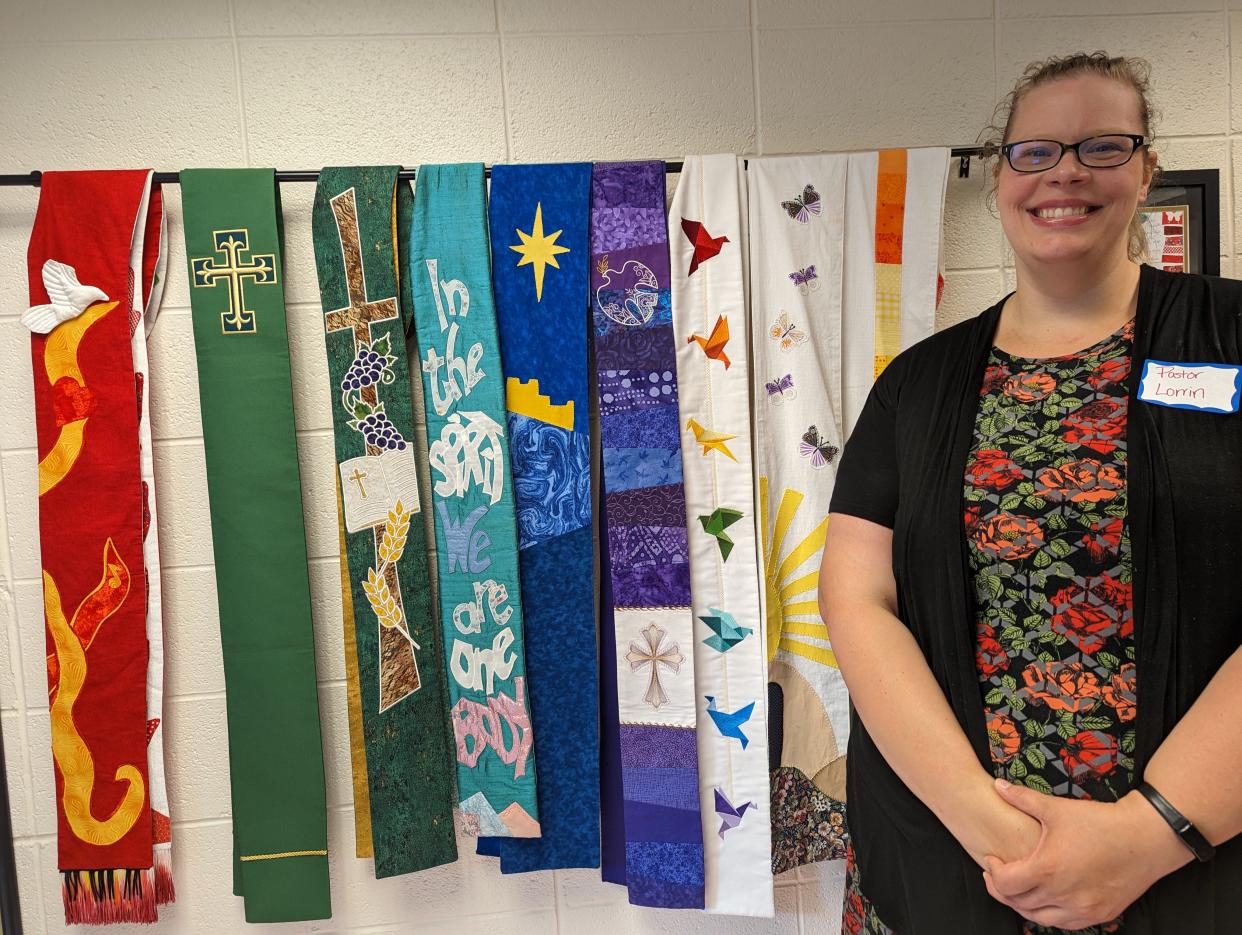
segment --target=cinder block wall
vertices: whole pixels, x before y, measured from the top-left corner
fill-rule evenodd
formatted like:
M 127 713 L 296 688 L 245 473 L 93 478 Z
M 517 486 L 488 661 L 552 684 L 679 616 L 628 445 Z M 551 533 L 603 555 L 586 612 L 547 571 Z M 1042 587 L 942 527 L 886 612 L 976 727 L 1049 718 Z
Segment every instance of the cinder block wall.
M 326 164 L 680 157 L 687 152 L 775 153 L 971 143 L 1023 63 L 1056 52 L 1098 48 L 1150 58 L 1162 112 L 1160 151 L 1167 168 L 1219 168 L 1222 174 L 1222 269 L 1239 272 L 1232 179 L 1242 159 L 1242 94 L 1232 92 L 1242 61 L 1230 38 L 1242 35 L 1242 0 L 835 0 L 441 0 L 285 0 L 3 0 L 0 17 L 0 172 L 98 167 L 268 166 L 312 169 Z M 313 185 L 285 185 L 286 286 L 311 570 L 330 815 L 334 916 L 332 922 L 253 928 L 275 932 L 579 933 L 837 933 L 841 886 L 840 865 L 805 868 L 779 878 L 775 923 L 630 908 L 620 888 L 602 885 L 594 871 L 570 871 L 503 877 L 467 845 L 456 865 L 377 882 L 368 862 L 354 860 L 333 495 L 329 399 L 310 233 Z M 151 346 L 156 463 L 167 608 L 167 761 L 174 819 L 177 905 L 163 913 L 159 929 L 172 935 L 243 931 L 240 902 L 231 895 L 227 746 L 211 540 L 177 187 L 169 187 L 172 251 L 169 287 Z M 44 663 L 29 340 L 17 318 L 27 305 L 25 248 L 38 197 L 34 189 L 0 189 L 0 573 L 0 698 L 26 932 L 62 932 Z M 1012 281 L 998 224 L 983 205 L 984 176 L 976 169 L 969 180 L 951 179 L 946 219 L 947 284 L 940 324 L 952 323 L 991 304 Z

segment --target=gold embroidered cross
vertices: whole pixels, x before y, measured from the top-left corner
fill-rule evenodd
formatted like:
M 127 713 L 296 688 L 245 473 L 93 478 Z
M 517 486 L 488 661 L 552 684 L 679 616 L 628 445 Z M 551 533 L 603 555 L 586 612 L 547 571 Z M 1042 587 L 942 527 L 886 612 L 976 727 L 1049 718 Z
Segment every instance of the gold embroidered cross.
M 676 673 L 685 657 L 680 653 L 678 643 L 665 644 L 667 631 L 653 623 L 640 631 L 646 642 L 646 646 L 636 640 L 631 642 L 626 658 L 630 663 L 632 672 L 636 672 L 644 666 L 650 666 L 650 679 L 644 700 L 657 710 L 669 700 L 660 681 L 659 667 L 662 665 Z
M 248 261 L 242 259 L 242 253 L 249 253 L 248 229 L 213 231 L 214 252 L 225 255 L 222 264 L 210 257 L 191 258 L 193 287 L 211 287 L 221 280 L 228 281 L 229 311 L 221 313 L 222 332 L 226 334 L 254 334 L 257 330 L 255 311 L 245 308 L 244 279 L 251 279 L 256 285 L 271 285 L 277 282 L 274 254 L 251 256 Z

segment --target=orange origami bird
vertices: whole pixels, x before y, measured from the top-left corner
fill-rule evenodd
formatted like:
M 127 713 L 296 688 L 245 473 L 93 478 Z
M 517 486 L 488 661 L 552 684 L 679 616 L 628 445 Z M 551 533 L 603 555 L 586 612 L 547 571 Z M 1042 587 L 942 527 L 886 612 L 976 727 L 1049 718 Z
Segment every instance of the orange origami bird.
M 701 222 L 688 220 L 683 217 L 681 223 L 684 232 L 694 247 L 694 251 L 687 276 L 693 274 L 701 263 L 717 255 L 721 251 L 723 243 L 729 242 L 728 236 L 712 237 Z
M 708 358 L 719 360 L 724 364 L 726 371 L 730 365 L 730 361 L 725 351 L 725 347 L 729 339 L 729 331 L 727 319 L 723 315 L 719 315 L 709 337 L 704 337 L 694 333 L 688 338 L 687 343 L 698 343 Z

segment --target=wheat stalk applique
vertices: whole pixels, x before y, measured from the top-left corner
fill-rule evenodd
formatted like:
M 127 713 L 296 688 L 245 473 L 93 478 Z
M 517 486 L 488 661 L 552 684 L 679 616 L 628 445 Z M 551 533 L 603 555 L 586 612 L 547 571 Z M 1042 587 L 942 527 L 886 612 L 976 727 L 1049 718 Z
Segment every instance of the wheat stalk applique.
M 421 646 L 413 639 L 405 626 L 401 609 L 392 593 L 385 576 L 387 569 L 401 558 L 408 538 L 410 523 L 410 513 L 398 499 L 388 514 L 378 550 L 379 567 L 368 569 L 367 577 L 363 584 L 364 593 L 381 626 L 385 628 L 399 630 L 416 650 L 421 650 Z

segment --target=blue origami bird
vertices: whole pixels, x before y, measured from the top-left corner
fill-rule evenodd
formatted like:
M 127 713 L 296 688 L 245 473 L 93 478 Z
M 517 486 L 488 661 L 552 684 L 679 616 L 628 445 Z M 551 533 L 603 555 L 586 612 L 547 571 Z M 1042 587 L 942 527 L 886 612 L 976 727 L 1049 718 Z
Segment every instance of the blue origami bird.
M 747 747 L 749 740 L 741 731 L 741 725 L 748 721 L 753 711 L 756 702 L 752 702 L 732 713 L 725 712 L 717 708 L 714 696 L 704 696 L 708 703 L 707 710 L 717 728 L 724 737 L 731 737 L 740 740 L 743 750 Z

